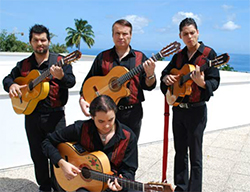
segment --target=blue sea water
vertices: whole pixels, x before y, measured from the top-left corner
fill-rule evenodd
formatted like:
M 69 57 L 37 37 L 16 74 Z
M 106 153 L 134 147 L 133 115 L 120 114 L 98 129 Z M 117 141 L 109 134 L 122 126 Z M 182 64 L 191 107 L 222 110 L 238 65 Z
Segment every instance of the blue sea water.
M 230 57 L 230 59 L 228 63 L 231 66 L 229 67 L 233 67 L 234 70 L 240 72 L 246 72 L 250 73 L 250 54 L 242 54 L 228 53 Z M 104 51 L 101 49 L 85 49 L 81 50 L 82 54 L 89 55 L 96 55 L 102 51 Z M 154 54 L 158 53 L 161 50 L 141 50 L 147 57 L 151 57 L 153 53 Z M 172 55 L 165 57 L 165 59 L 166 61 L 170 61 L 172 57 Z M 218 53 L 219 56 L 222 53 Z

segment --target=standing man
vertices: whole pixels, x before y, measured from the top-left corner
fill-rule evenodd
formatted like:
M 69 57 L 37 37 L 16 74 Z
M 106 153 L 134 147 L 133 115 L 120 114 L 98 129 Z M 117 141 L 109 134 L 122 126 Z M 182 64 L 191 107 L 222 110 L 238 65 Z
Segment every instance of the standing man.
M 156 79 L 154 71 L 155 69 L 155 64 L 153 60 L 148 58 L 141 52 L 133 49 L 130 45 L 132 34 L 132 27 L 131 23 L 124 19 L 120 19 L 115 22 L 112 27 L 112 38 L 113 36 L 114 47 L 108 50 L 102 52 L 98 54 L 92 66 L 83 83 L 89 78 L 93 76 L 103 76 L 107 75 L 112 68 L 116 66 L 123 66 L 130 70 L 139 65 L 143 63 L 144 72 L 141 73 L 134 76 L 127 85 L 131 92 L 130 96 L 123 98 L 119 101 L 118 106 L 117 119 L 122 123 L 126 125 L 132 129 L 138 140 L 139 138 L 142 118 L 143 116 L 142 103 L 145 99 L 144 97 L 143 90 L 148 90 L 150 91 L 155 88 L 156 84 Z M 82 95 L 82 89 L 80 92 L 81 95 L 79 100 L 81 108 L 83 112 L 86 116 L 90 116 L 88 111 L 89 105 L 84 99 Z
M 174 170 L 174 181 L 176 186 L 175 191 L 193 191 L 197 192 L 202 191 L 202 149 L 203 135 L 207 121 L 207 108 L 205 102 L 209 100 L 213 93 L 219 86 L 220 78 L 218 69 L 212 67 L 207 69 L 203 72 L 200 72 L 200 66 L 206 63 L 205 58 L 212 60 L 216 57 L 215 51 L 211 48 L 204 45 L 202 41 L 198 42 L 199 33 L 196 22 L 191 18 L 186 18 L 179 24 L 179 35 L 185 44 L 186 45 L 183 50 L 174 55 L 174 56 L 166 68 L 162 71 L 161 82 L 161 91 L 166 94 L 168 87 L 178 80 L 179 76 L 170 74 L 170 71 L 174 68 L 181 69 L 186 64 L 193 64 L 196 68 L 191 74 L 191 79 L 193 80 L 192 87 L 192 92 L 190 96 L 185 98 L 180 105 L 173 107 L 173 125 L 174 144 L 176 155 L 175 153 Z M 189 157 L 191 166 L 189 175 L 188 170 L 188 148 L 189 150 Z
M 34 111 L 29 115 L 25 115 L 25 127 L 30 149 L 31 157 L 33 161 L 34 165 L 36 179 L 39 186 L 39 191 L 51 191 L 52 186 L 47 156 L 43 154 L 41 146 L 42 141 L 45 139 L 47 134 L 54 131 L 65 127 L 66 123 L 64 111 L 64 106 L 67 102 L 68 98 L 68 88 L 75 86 L 75 77 L 73 74 L 71 65 L 65 65 L 62 67 L 54 65 L 63 58 L 59 54 L 51 53 L 49 52 L 50 38 L 49 30 L 45 26 L 36 24 L 30 29 L 29 36 L 29 41 L 34 51 L 31 56 L 17 63 L 17 64 L 12 70 L 10 74 L 3 79 L 4 90 L 8 92 L 10 97 L 20 97 L 22 93 L 21 93 L 20 89 L 28 85 L 18 85 L 13 81 L 18 77 L 25 77 L 33 70 L 38 70 L 41 74 L 50 67 L 51 78 L 50 76 L 49 83 L 50 87 L 48 96 L 43 100 L 39 101 Z

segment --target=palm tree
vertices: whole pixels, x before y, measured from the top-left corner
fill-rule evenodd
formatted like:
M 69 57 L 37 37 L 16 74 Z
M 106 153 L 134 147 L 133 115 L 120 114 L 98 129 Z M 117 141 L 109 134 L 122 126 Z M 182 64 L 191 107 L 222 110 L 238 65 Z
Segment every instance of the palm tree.
M 80 50 L 80 46 L 81 38 L 87 44 L 90 49 L 93 45 L 94 43 L 94 39 L 91 37 L 95 37 L 94 34 L 94 32 L 92 30 L 92 26 L 88 24 L 89 23 L 85 20 L 79 19 L 75 19 L 75 25 L 76 29 L 70 28 L 72 27 L 67 27 L 66 30 L 68 35 L 65 39 L 67 48 L 68 47 L 71 47 L 75 45 L 78 49 L 79 50 Z

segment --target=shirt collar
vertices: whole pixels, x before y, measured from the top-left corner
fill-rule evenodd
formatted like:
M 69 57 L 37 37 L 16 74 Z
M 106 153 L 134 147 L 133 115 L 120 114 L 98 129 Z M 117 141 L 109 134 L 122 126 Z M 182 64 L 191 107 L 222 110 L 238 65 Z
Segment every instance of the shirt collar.
M 130 45 L 129 44 L 130 50 L 128 54 L 126 57 L 130 57 L 128 56 L 135 57 L 136 56 L 134 51 Z M 110 54 L 116 58 L 118 58 L 118 56 L 115 49 L 115 46 L 113 46 L 113 48 L 111 50 Z
M 40 67 L 45 65 L 48 66 L 50 62 L 49 62 L 51 59 L 51 53 L 49 53 L 49 57 L 48 60 L 44 61 L 40 66 Z M 38 64 L 35 58 L 35 54 L 34 51 L 30 57 L 31 61 L 32 61 L 37 64 L 35 65 L 38 66 Z
M 202 41 L 199 41 L 200 45 L 197 51 L 202 54 L 204 50 L 205 46 Z M 187 47 L 186 45 L 183 49 L 182 54 L 187 54 Z
M 118 140 L 118 141 L 122 139 L 126 139 L 126 136 L 124 134 L 124 132 L 123 132 L 121 123 L 116 119 L 115 121 L 116 127 L 116 131 L 115 136 L 116 134 L 116 140 Z M 92 128 L 89 129 L 89 131 L 93 133 L 90 134 L 94 134 L 94 132 L 96 132 L 98 136 L 98 130 L 94 123 L 94 121 L 95 120 L 91 119 L 88 121 L 92 121 Z

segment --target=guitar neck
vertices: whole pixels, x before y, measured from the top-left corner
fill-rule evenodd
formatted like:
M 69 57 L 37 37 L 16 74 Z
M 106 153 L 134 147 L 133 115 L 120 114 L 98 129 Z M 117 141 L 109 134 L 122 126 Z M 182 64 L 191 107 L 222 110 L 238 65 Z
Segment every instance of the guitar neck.
M 120 84 L 121 85 L 125 83 L 127 81 L 131 79 L 136 75 L 142 72 L 144 69 L 142 64 L 141 64 L 136 67 L 132 69 L 127 73 L 118 78 L 117 80 Z M 163 57 L 159 51 L 157 54 L 152 56 L 151 59 L 156 62 L 158 60 L 162 58 Z
M 29 89 L 31 90 L 40 83 L 47 77 L 51 74 L 50 72 L 50 68 L 49 68 L 46 70 L 39 76 L 35 79 L 29 83 Z M 63 66 L 64 63 L 63 60 L 60 60 L 60 61 L 55 64 L 55 65 L 59 66 Z
M 190 72 L 182 77 L 180 84 L 182 85 L 183 84 L 192 78 L 190 76 L 192 72 L 193 71 Z M 200 72 L 202 72 L 206 70 L 208 68 L 209 68 L 208 64 L 207 63 L 201 66 L 200 67 Z
M 103 173 L 91 170 L 86 169 L 82 169 L 82 174 L 85 175 L 85 171 L 86 172 L 89 172 L 91 176 L 90 177 L 95 180 L 101 181 L 107 183 L 108 179 L 114 180 L 115 178 L 119 181 L 118 182 L 123 188 L 136 190 L 139 191 L 144 191 L 144 184 L 139 182 L 129 180 L 122 178 L 117 177 L 112 175 L 110 175 Z M 87 174 L 89 173 L 86 173 Z

